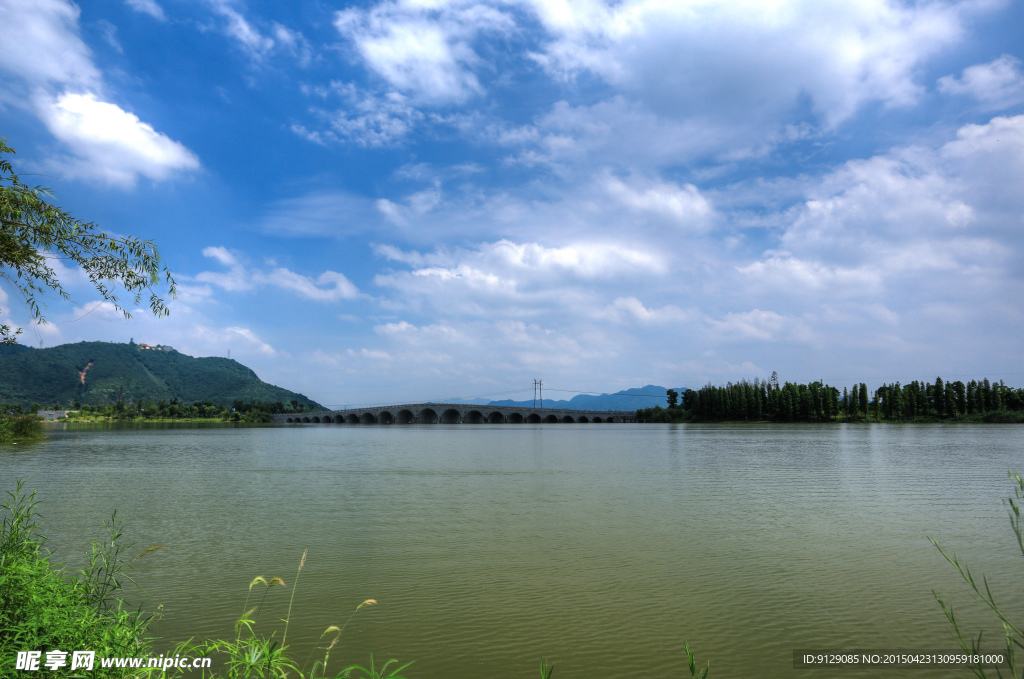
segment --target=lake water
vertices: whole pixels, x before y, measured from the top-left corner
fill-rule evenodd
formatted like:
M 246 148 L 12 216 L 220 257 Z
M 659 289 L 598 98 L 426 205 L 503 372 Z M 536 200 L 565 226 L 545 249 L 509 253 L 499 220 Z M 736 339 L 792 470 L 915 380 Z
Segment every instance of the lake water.
M 331 667 L 389 657 L 415 661 L 407 675 L 422 679 L 533 677 L 542 656 L 556 663 L 555 679 L 685 676 L 684 639 L 711 665 L 711 677 L 967 677 L 967 670 L 848 668 L 793 669 L 794 648 L 956 649 L 932 589 L 951 599 L 971 632 L 985 626 L 992 648 L 999 649 L 1000 631 L 966 595 L 966 586 L 926 538 L 930 535 L 988 577 L 997 595 L 1016 619 L 1024 619 L 1020 562 L 1001 500 L 1012 492 L 1007 470 L 1024 471 L 1024 427 L 995 425 L 686 426 L 613 424 L 524 425 L 307 426 L 282 428 L 55 429 L 47 441 L 0 450 L 0 480 L 5 491 L 20 477 L 37 492 L 56 558 L 77 565 L 113 509 L 128 520 L 127 533 L 139 546 L 166 545 L 138 562 L 135 578 L 147 591 L 147 611 L 163 605 L 158 631 L 169 645 L 195 635 L 230 637 L 254 576 L 281 576 L 290 587 L 271 590 L 257 629 L 279 631 L 301 553 L 310 550 L 298 584 L 289 639 L 304 660 L 327 625 L 342 623 L 359 602 L 372 597 L 381 603 L 359 612 L 332 654 Z

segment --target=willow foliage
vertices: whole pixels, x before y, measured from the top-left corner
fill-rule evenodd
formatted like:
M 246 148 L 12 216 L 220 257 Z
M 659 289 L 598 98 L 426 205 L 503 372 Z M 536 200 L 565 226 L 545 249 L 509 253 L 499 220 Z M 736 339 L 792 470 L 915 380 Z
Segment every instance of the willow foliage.
M 100 231 L 95 224 L 79 220 L 50 202 L 53 197 L 51 190 L 26 185 L 19 178 L 5 154 L 15 154 L 14 150 L 0 139 L 0 278 L 6 280 L 27 306 L 33 319 L 45 322 L 38 296 L 51 291 L 63 299 L 71 299 L 61 283 L 52 264 L 57 260 L 80 267 L 103 299 L 111 303 L 128 318 L 132 315 L 118 294 L 127 293 L 135 307 L 148 292 L 150 309 L 157 316 L 167 316 L 168 310 L 165 301 L 155 290 L 165 283 L 168 297 L 174 298 L 177 285 L 153 242 L 129 236 L 117 237 Z M 0 343 L 13 344 L 21 331 L 4 324 L 0 326 Z

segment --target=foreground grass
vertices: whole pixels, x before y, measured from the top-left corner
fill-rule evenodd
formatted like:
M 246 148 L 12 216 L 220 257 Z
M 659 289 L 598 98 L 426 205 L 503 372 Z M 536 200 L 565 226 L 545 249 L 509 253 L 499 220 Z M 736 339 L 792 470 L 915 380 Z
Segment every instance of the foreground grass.
M 107 536 L 102 540 L 94 540 L 88 567 L 73 575 L 63 567 L 51 568 L 44 538 L 40 534 L 34 494 L 25 495 L 19 482 L 14 492 L 10 492 L 2 507 L 3 519 L 0 525 L 0 663 L 0 673 L 12 672 L 17 652 L 29 650 L 94 650 L 98 656 L 137 656 L 149 653 L 148 621 L 137 611 L 127 610 L 118 596 L 130 564 L 123 558 L 126 546 L 121 543 L 121 524 L 114 517 L 107 526 Z M 92 677 L 128 677 L 123 670 L 109 671 L 96 670 Z M 47 673 L 55 677 L 76 676 L 67 668 Z

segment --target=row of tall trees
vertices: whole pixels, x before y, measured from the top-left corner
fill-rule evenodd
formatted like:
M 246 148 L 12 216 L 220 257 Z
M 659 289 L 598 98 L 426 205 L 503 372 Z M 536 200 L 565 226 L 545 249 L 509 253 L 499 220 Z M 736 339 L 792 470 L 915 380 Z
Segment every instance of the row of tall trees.
M 842 390 L 820 381 L 803 384 L 788 382 L 781 384 L 774 372 L 770 380 L 743 381 L 719 386 L 709 384 L 696 390 L 685 390 L 681 396 L 672 389 L 667 392 L 667 408 L 658 407 L 638 410 L 638 419 L 650 421 L 755 421 L 800 422 L 857 421 L 905 421 L 921 419 L 1021 419 L 1013 416 L 1000 418 L 998 414 L 1024 413 L 1024 389 L 1012 389 L 1003 382 L 993 383 L 987 379 L 965 383 L 945 381 L 940 377 L 933 383 L 914 381 L 908 384 L 883 384 L 872 392 L 864 382 Z

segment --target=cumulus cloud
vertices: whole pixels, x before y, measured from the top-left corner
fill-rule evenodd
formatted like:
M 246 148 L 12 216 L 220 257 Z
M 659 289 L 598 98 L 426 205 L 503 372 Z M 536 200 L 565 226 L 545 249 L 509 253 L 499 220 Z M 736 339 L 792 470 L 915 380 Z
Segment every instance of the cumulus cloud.
M 376 98 L 387 92 L 401 94 L 416 109 L 463 103 L 492 89 L 506 87 L 504 70 L 532 59 L 567 96 L 529 125 L 512 126 L 484 115 L 428 117 L 420 120 L 432 125 L 453 125 L 470 135 L 525 147 L 517 157 L 521 163 L 585 161 L 595 152 L 607 159 L 645 158 L 669 163 L 708 154 L 731 158 L 761 154 L 778 143 L 832 130 L 873 101 L 888 107 L 913 107 L 926 90 L 917 75 L 927 60 L 962 39 L 967 21 L 990 5 L 967 1 L 905 4 L 889 0 L 786 0 L 770 3 L 747 0 L 670 3 L 652 0 L 549 2 L 545 0 L 520 0 L 502 3 L 472 0 L 438 3 L 414 3 L 385 0 L 367 8 L 349 8 L 335 13 L 335 28 L 351 44 L 356 59 L 381 80 Z M 373 116 L 338 112 L 337 118 L 344 130 L 379 127 Z M 515 37 L 511 53 L 483 48 L 484 41 L 496 37 Z M 385 118 L 401 132 L 409 114 Z M 575 82 L 586 81 L 591 95 L 580 99 Z M 339 138 L 363 143 L 361 134 L 342 133 Z M 607 89 L 589 87 L 596 77 Z
M 183 145 L 158 132 L 150 125 L 114 104 L 100 100 L 94 93 L 72 94 L 65 93 L 54 98 L 40 96 L 37 107 L 49 131 L 74 151 L 74 157 L 50 161 L 63 169 L 68 176 L 86 179 L 100 179 L 108 183 L 123 187 L 131 187 L 140 175 L 156 180 L 166 179 L 176 172 L 199 169 L 199 162 L 195 155 Z
M 352 300 L 360 297 L 360 292 L 343 274 L 332 271 L 325 271 L 314 279 L 297 273 L 283 267 L 274 267 L 268 271 L 246 266 L 241 262 L 238 254 L 220 246 L 211 246 L 203 249 L 203 255 L 215 260 L 227 268 L 227 271 L 202 271 L 191 278 L 197 282 L 213 285 L 232 292 L 253 290 L 262 286 L 269 286 L 292 292 L 311 300 L 325 302 L 335 302 L 341 300 Z
M 985 124 L 962 126 L 954 139 L 936 147 L 904 147 L 867 159 L 850 161 L 804 187 L 804 200 L 775 216 L 776 245 L 751 261 L 734 264 L 735 278 L 722 277 L 739 295 L 736 302 L 750 305 L 709 322 L 723 340 L 810 341 L 826 336 L 855 348 L 844 334 L 858 328 L 865 329 L 865 342 L 902 355 L 912 362 L 931 351 L 928 335 L 941 328 L 951 347 L 973 323 L 1013 324 L 1020 314 L 1008 311 L 1013 293 L 1024 281 L 1024 256 L 1019 239 L 1021 200 L 1014 183 L 1024 168 L 1024 117 L 995 118 Z
M 643 212 L 648 212 L 668 218 L 673 224 L 683 228 L 700 229 L 707 225 L 714 211 L 710 201 L 692 184 L 679 185 L 661 180 L 648 181 L 639 186 L 635 184 L 631 185 L 613 176 L 608 176 L 606 180 L 606 191 L 627 206 Z
M 613 243 L 578 243 L 561 247 L 549 247 L 536 243 L 524 243 L 502 240 L 473 247 L 424 253 L 402 251 L 391 246 L 377 246 L 377 254 L 394 262 L 409 265 L 410 269 L 396 270 L 376 275 L 373 283 L 389 292 L 385 304 L 394 309 L 430 309 L 447 317 L 515 318 L 540 317 L 564 312 L 572 316 L 589 317 L 613 299 L 616 286 L 659 277 L 666 271 L 666 261 L 658 254 Z
M 140 175 L 155 180 L 165 180 L 178 173 L 197 169 L 200 163 L 194 153 L 109 99 L 103 79 L 79 33 L 79 8 L 66 0 L 42 0 L 30 2 L 0 0 L 0 12 L 5 18 L 0 24 L 0 68 L 15 79 L 21 91 L 17 106 L 29 105 L 54 136 L 67 146 L 71 155 L 53 157 L 45 163 L 48 169 L 64 173 L 68 176 L 107 183 L 124 188 L 130 188 Z
M 353 44 L 358 55 L 367 67 L 398 91 L 420 102 L 432 105 L 463 102 L 472 96 L 483 93 L 483 88 L 473 70 L 482 62 L 472 45 L 481 35 L 508 32 L 514 28 L 514 21 L 507 12 L 483 3 L 448 3 L 426 4 L 396 2 L 388 0 L 368 10 L 349 8 L 335 13 L 334 24 L 339 33 Z
M 1021 63 L 1018 58 L 1005 54 L 991 62 L 971 66 L 964 69 L 960 77 L 946 76 L 938 80 L 938 89 L 945 94 L 973 97 L 983 104 L 987 110 L 1002 110 L 1024 102 L 1024 75 L 1021 71 Z
M 848 118 L 863 102 L 876 100 L 895 106 L 912 105 L 924 90 L 914 79 L 914 69 L 925 59 L 961 37 L 963 16 L 972 5 L 924 3 L 908 6 L 883 0 L 829 2 L 796 0 L 768 3 L 746 0 L 725 3 L 708 0 L 680 4 L 645 0 L 632 0 L 614 5 L 586 2 L 557 6 L 539 0 L 531 4 L 553 39 L 536 57 L 554 76 L 567 77 L 582 71 L 592 72 L 625 89 L 634 91 L 655 111 L 673 111 L 689 117 L 708 115 L 732 119 L 775 118 L 805 95 L 828 126 Z

